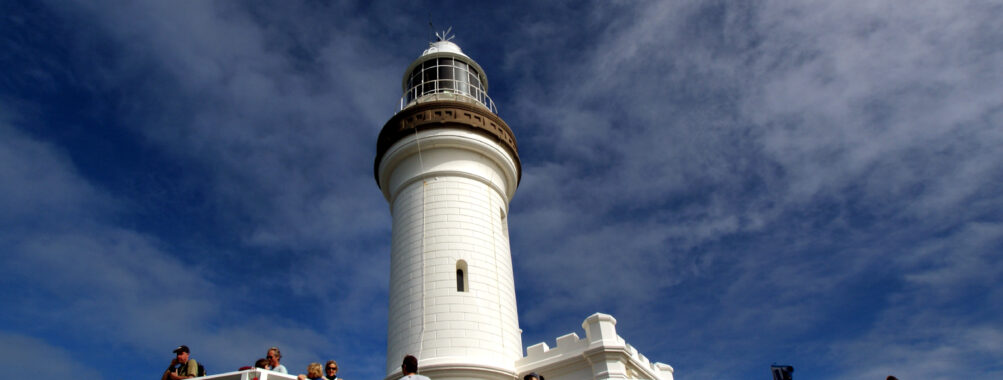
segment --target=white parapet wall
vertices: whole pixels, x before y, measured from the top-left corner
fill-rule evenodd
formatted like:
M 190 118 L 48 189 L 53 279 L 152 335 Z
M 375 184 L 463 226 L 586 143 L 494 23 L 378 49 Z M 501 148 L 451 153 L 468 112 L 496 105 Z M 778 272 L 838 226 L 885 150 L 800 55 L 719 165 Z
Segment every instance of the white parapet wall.
M 616 320 L 611 315 L 596 313 L 586 319 L 582 324 L 587 336 L 583 339 L 573 332 L 557 338 L 556 347 L 552 348 L 542 342 L 526 348 L 526 357 L 517 360 L 516 367 L 520 376 L 533 372 L 539 373 L 549 380 L 616 379 L 624 379 L 673 380 L 673 367 L 664 363 L 653 363 L 617 334 L 615 328 Z
M 255 368 L 255 369 L 244 370 L 206 376 L 197 378 L 201 380 L 296 380 L 298 376 L 285 374 L 277 372 Z

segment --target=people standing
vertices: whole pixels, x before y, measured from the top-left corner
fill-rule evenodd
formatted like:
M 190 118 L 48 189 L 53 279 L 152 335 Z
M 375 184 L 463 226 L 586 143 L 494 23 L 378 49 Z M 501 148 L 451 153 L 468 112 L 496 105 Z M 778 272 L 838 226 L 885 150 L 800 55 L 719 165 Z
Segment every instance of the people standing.
M 427 377 L 422 375 L 417 375 L 418 367 L 418 363 L 417 358 L 411 355 L 405 356 L 401 367 L 404 376 L 399 380 L 432 380 Z
M 186 345 L 182 345 L 173 350 L 176 356 L 171 362 L 169 367 L 162 376 L 162 380 L 178 380 L 192 378 L 198 376 L 198 365 L 196 361 L 190 358 L 190 350 Z
M 323 380 L 323 375 L 320 364 L 316 362 L 313 362 L 308 365 L 307 370 L 307 375 L 300 375 L 297 377 L 301 380 L 305 379 L 312 380 Z
M 327 380 L 341 380 L 341 378 L 337 376 L 338 366 L 337 362 L 333 360 L 328 360 L 324 367 L 325 371 L 324 378 Z
M 270 347 L 266 354 L 266 359 L 268 359 L 270 363 L 271 369 L 273 371 L 279 372 L 284 374 L 288 374 L 286 367 L 280 363 L 281 358 L 281 354 L 280 350 L 276 347 Z
M 334 360 L 329 360 L 323 367 L 323 374 L 317 375 L 319 377 L 310 377 L 314 375 L 310 371 L 315 367 L 312 367 L 316 364 L 318 373 L 321 373 L 321 366 L 317 363 L 311 363 L 308 367 L 308 374 L 304 375 L 302 374 L 298 375 L 298 380 L 344 380 L 337 376 L 338 366 Z
M 255 363 L 254 368 L 265 369 L 271 369 L 270 361 L 268 359 L 264 358 L 259 358 Z

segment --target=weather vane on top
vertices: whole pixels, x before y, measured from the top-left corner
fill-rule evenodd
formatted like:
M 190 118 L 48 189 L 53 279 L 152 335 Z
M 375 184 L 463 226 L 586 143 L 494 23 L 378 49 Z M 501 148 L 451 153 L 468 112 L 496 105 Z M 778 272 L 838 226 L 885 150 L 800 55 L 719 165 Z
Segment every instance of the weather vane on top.
M 443 31 L 437 32 L 435 32 L 436 39 L 437 43 L 439 41 L 449 41 L 456 37 L 454 36 L 456 35 L 450 35 L 452 29 L 451 25 L 450 27 Z M 433 24 L 430 21 L 430 28 L 434 28 Z

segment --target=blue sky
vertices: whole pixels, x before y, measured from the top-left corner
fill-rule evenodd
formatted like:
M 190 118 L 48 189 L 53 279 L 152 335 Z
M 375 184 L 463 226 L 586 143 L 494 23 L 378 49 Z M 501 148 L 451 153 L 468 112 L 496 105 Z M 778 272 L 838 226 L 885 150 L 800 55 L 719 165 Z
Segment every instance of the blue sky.
M 913 378 L 1003 378 L 1003 96 L 1003 5 L 996 1 L 911 1 L 702 1 L 400 2 L 6 1 L 0 4 L 0 238 L 5 276 L 1 276 L 0 351 L 12 376 L 126 379 L 158 377 L 182 343 L 215 374 L 248 365 L 276 344 L 292 372 L 304 372 L 307 362 L 337 359 L 347 379 L 381 379 L 385 353 L 390 215 L 371 174 L 377 133 L 398 106 L 403 70 L 430 42 L 428 21 L 454 28 L 457 43 L 486 70 L 500 114 L 516 132 L 523 166 L 522 182 L 511 206 L 510 229 L 523 343 L 527 346 L 574 331 L 594 311 L 613 314 L 619 333 L 649 358 L 674 365 L 678 379 L 765 379 L 773 361 L 796 366 L 795 379 Z

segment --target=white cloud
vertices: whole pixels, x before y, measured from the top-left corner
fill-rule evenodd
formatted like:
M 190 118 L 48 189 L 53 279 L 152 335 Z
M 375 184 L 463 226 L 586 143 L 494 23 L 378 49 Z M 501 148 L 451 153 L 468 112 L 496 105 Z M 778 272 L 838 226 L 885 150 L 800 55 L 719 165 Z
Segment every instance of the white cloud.
M 634 9 L 613 13 L 605 24 L 573 36 L 590 41 L 568 61 L 558 43 L 545 38 L 512 54 L 544 61 L 525 73 L 516 116 L 532 134 L 520 136 L 524 153 L 544 157 L 545 163 L 524 159 L 524 181 L 516 200 L 512 218 L 525 224 L 513 227 L 521 270 L 537 275 L 519 285 L 548 292 L 525 313 L 544 315 L 611 305 L 620 310 L 683 307 L 675 322 L 697 324 L 701 331 L 725 331 L 707 343 L 707 337 L 692 336 L 719 357 L 748 356 L 740 347 L 754 331 L 771 331 L 778 346 L 804 335 L 817 336 L 815 343 L 855 341 L 853 336 L 829 337 L 824 326 L 846 308 L 884 307 L 879 300 L 910 296 L 915 290 L 868 288 L 906 281 L 941 284 L 921 289 L 942 299 L 971 298 L 975 290 L 999 282 L 994 256 L 1003 233 L 988 222 L 999 219 L 1001 167 L 998 88 L 1003 81 L 1003 55 L 992 49 L 1003 37 L 993 23 L 1000 10 L 982 2 L 919 2 L 906 6 L 892 2 L 774 2 L 751 4 L 691 2 L 638 3 Z M 947 304 L 918 302 L 897 306 L 912 314 L 935 308 L 957 314 L 977 307 L 977 300 Z M 741 369 L 715 369 L 717 361 L 701 356 L 696 373 L 718 376 Z M 587 280 L 612 272 L 635 280 L 590 286 Z M 708 316 L 702 306 L 661 301 L 699 302 L 678 293 L 697 293 L 717 308 Z M 933 337 L 935 341 L 984 322 L 968 320 Z M 897 324 L 881 327 L 865 313 L 858 317 L 863 328 L 902 330 Z M 999 354 L 958 347 L 953 359 L 983 353 L 992 361 Z M 617 289 L 617 296 L 595 300 L 605 287 Z M 958 229 L 962 233 L 941 242 L 937 237 Z M 646 263 L 643 269 L 622 264 L 631 260 Z M 545 276 L 570 271 L 576 276 Z M 541 26 L 526 33 L 550 30 Z
M 150 176 L 171 173 L 148 199 L 112 199 L 99 183 L 83 177 L 61 150 L 9 128 L 1 130 L 8 139 L 0 148 L 10 173 L 0 187 L 13 201 L 2 206 L 23 211 L 0 219 L 0 224 L 17 226 L 27 233 L 3 235 L 3 245 L 11 248 L 19 286 L 60 300 L 53 309 L 28 294 L 17 300 L 13 319 L 41 318 L 43 329 L 74 326 L 86 337 L 110 330 L 99 338 L 135 350 L 148 358 L 164 356 L 165 349 L 185 342 L 214 372 L 236 368 L 259 357 L 266 346 L 280 345 L 287 354 L 289 368 L 303 368 L 321 352 L 339 354 L 365 362 L 382 349 L 372 338 L 386 331 L 379 318 L 357 318 L 357 314 L 385 313 L 386 255 L 372 254 L 389 240 L 389 214 L 371 175 L 372 148 L 382 121 L 394 111 L 399 70 L 411 56 L 408 50 L 386 48 L 346 32 L 362 28 L 364 20 L 335 23 L 306 4 L 289 6 L 263 16 L 258 9 L 207 3 L 165 4 L 143 3 L 50 4 L 78 32 L 67 42 L 74 67 L 61 69 L 78 72 L 79 85 L 116 112 L 101 132 L 136 138 L 137 149 L 155 158 L 140 157 L 141 165 L 162 164 L 171 168 L 148 167 Z M 210 220 L 177 219 L 200 236 L 178 236 L 176 225 L 161 231 L 133 218 L 163 219 L 162 209 L 197 198 L 198 215 Z M 44 218 L 68 227 L 58 230 L 25 221 L 48 203 L 55 210 Z M 316 304 L 302 310 L 291 309 L 309 302 L 283 302 L 289 299 L 318 298 Z M 58 279 L 41 282 L 39 272 L 61 273 Z M 357 375 L 383 366 L 357 367 Z M 197 231 L 202 224 L 212 224 L 208 232 Z
M 507 45 L 501 68 L 490 69 L 495 98 L 520 141 L 525 173 L 510 216 L 518 287 L 531 290 L 519 306 L 524 328 L 541 330 L 569 320 L 571 328 L 597 309 L 620 317 L 629 341 L 656 349 L 647 356 L 676 365 L 681 377 L 724 376 L 746 370 L 735 360 L 767 361 L 757 342 L 807 348 L 823 366 L 861 365 L 829 377 L 942 374 L 967 363 L 999 362 L 998 332 L 978 303 L 998 304 L 999 246 L 1001 109 L 997 94 L 1003 78 L 999 8 L 979 2 L 769 2 L 735 4 L 694 1 L 541 5 L 546 11 L 509 19 L 489 37 Z M 29 234 L 0 233 L 5 247 L 14 247 L 15 271 L 35 291 L 50 293 L 64 304 L 53 311 L 29 296 L 19 299 L 17 315 L 80 328 L 86 336 L 101 328 L 152 357 L 175 345 L 187 326 L 166 316 L 178 308 L 196 325 L 192 347 L 218 368 L 255 359 L 272 343 L 284 347 L 291 368 L 301 368 L 312 351 L 352 354 L 357 367 L 373 358 L 350 350 L 351 343 L 382 334 L 385 326 L 362 316 L 384 313 L 388 214 L 371 177 L 372 148 L 378 128 L 393 111 L 400 71 L 419 50 L 398 39 L 417 23 L 405 15 L 422 7 L 373 4 L 380 17 L 332 17 L 352 10 L 295 3 L 269 12 L 217 3 L 58 4 L 65 16 L 82 24 L 73 59 L 103 64 L 79 70 L 100 73 L 81 86 L 129 94 L 116 105 L 118 123 L 185 174 L 166 180 L 194 193 L 220 222 L 224 253 L 186 252 L 205 241 L 161 241 L 157 233 L 130 228 L 116 221 L 131 200 L 116 200 L 76 171 L 68 155 L 13 128 L 0 129 L 0 188 L 3 226 L 15 226 Z M 262 296 L 318 299 L 303 310 L 255 309 Z M 266 261 L 277 268 L 248 285 L 263 270 L 240 274 L 244 264 Z M 226 268 L 193 266 L 185 259 L 201 257 Z M 39 268 L 65 275 L 42 282 Z
M 6 319 L 13 322 L 10 327 L 24 329 L 25 334 L 2 336 L 4 340 L 16 341 L 27 345 L 19 357 L 29 357 L 28 364 L 44 360 L 59 360 L 67 351 L 52 346 L 66 344 L 81 339 L 94 350 L 104 347 L 126 348 L 144 358 L 169 357 L 169 348 L 182 342 L 216 365 L 236 368 L 252 359 L 263 348 L 281 341 L 294 352 L 315 352 L 321 345 L 318 331 L 276 318 L 264 317 L 247 321 L 242 319 L 222 330 L 213 326 L 233 317 L 239 300 L 231 299 L 239 290 L 221 288 L 210 280 L 215 272 L 198 261 L 180 259 L 175 252 L 165 251 L 157 239 L 142 233 L 114 226 L 110 221 L 118 208 L 113 200 L 79 176 L 68 160 L 62 158 L 55 148 L 31 138 L 4 124 L 0 130 L 4 138 L 0 144 L 5 165 L 1 208 L 8 210 L 21 208 L 45 213 L 42 217 L 28 213 L 3 213 L 0 224 L 17 227 L 0 231 L 0 242 L 5 248 L 7 263 L 4 287 L 10 289 Z M 68 360 L 34 374 L 74 370 L 76 361 Z M 29 334 L 59 335 L 53 342 L 47 342 Z M 71 336 L 60 335 L 72 330 Z M 241 356 L 247 350 L 255 353 Z
M 79 217 L 84 208 L 89 206 L 108 207 L 108 200 L 101 197 L 96 189 L 78 177 L 57 169 L 69 164 L 69 159 L 63 155 L 51 153 L 52 148 L 46 144 L 33 140 L 24 138 L 5 122 L 9 117 L 6 109 L 0 109 L 0 140 L 5 141 L 0 147 L 0 177 L 5 178 L 0 183 L 0 193 L 5 195 L 0 207 L 6 217 L 0 221 L 7 230 L 15 230 L 28 226 L 4 223 L 12 221 L 30 221 L 34 224 L 59 225 L 65 222 L 59 218 L 51 217 L 54 213 L 71 215 Z M 14 179 L 32 179 L 26 183 Z M 67 187 L 74 191 L 66 191 Z
M 374 235 L 389 225 L 386 213 L 369 212 L 386 208 L 364 163 L 372 160 L 372 142 L 387 115 L 393 112 L 400 59 L 345 31 L 362 26 L 351 23 L 310 23 L 295 19 L 310 10 L 294 6 L 269 15 L 266 21 L 252 9 L 212 3 L 162 4 L 141 2 L 112 7 L 120 10 L 108 13 L 109 4 L 73 5 L 63 12 L 85 13 L 119 48 L 107 67 L 98 68 L 104 74 L 97 88 L 126 87 L 135 92 L 125 103 L 120 121 L 192 172 L 206 174 L 196 186 L 207 189 L 211 202 L 237 214 L 223 215 L 247 244 L 301 249 L 323 247 L 340 240 Z M 146 80 L 127 84 L 139 75 Z M 280 24 L 283 28 L 269 28 L 269 22 Z
M 18 378 L 42 377 L 49 378 L 83 378 L 101 380 L 101 374 L 89 365 L 76 359 L 72 353 L 64 349 L 50 345 L 43 341 L 32 337 L 20 334 L 0 331 L 0 354 L 12 364 L 6 370 L 6 376 Z

